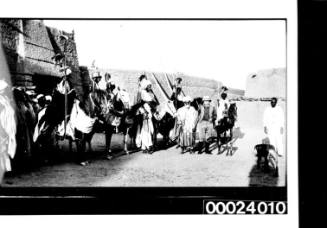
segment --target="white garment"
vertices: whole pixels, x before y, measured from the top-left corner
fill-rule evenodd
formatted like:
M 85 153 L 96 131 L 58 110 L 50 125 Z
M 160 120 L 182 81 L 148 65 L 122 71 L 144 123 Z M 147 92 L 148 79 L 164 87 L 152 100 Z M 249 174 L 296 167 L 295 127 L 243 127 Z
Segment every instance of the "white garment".
M 153 136 L 154 129 L 152 121 L 152 116 L 151 112 L 150 107 L 146 102 L 138 111 L 140 115 L 141 113 L 143 117 L 142 125 L 139 125 L 137 129 L 137 134 L 135 142 L 137 146 L 137 147 L 141 147 L 141 149 L 146 150 L 144 149 L 149 149 L 149 147 L 153 145 L 152 138 L 152 134 Z
M 92 131 L 96 118 L 92 118 L 87 115 L 79 106 L 79 101 L 77 100 L 75 100 L 72 110 L 70 119 L 72 126 L 76 128 L 78 130 L 84 133 L 89 133 Z
M 73 139 L 75 139 L 74 132 L 75 134 L 74 130 L 76 129 L 86 134 L 91 132 L 93 128 L 96 118 L 92 118 L 87 115 L 86 114 L 79 106 L 79 101 L 75 100 L 70 116 L 70 119 L 67 124 L 66 129 L 66 135 L 70 136 Z M 64 120 L 58 127 L 57 134 L 60 136 L 64 136 Z
M 182 95 L 181 93 L 177 95 L 177 100 L 180 101 L 184 102 L 184 98 L 183 93 Z
M 99 81 L 97 85 L 98 89 L 105 91 L 106 91 L 107 85 L 107 83 L 103 77 L 102 77 L 100 81 Z
M 0 103 L 4 108 L 5 109 L 1 110 L 0 117 L 0 121 L 1 125 L 6 132 L 8 136 L 8 150 L 7 152 L 10 157 L 13 158 L 15 154 L 16 150 L 16 127 L 15 112 L 11 105 L 10 106 L 9 100 L 8 98 L 1 95 L 0 96 Z
M 1 146 L 0 153 L 0 170 L 1 172 L 6 171 L 11 171 L 11 169 L 10 158 L 14 158 L 16 151 L 17 144 L 16 143 L 16 129 L 15 112 L 10 103 L 8 97 L 4 96 L 0 94 L 0 108 L 1 106 L 0 115 L 0 122 L 2 130 L 0 137 L 0 148 Z M 4 134 L 3 136 L 2 134 L 3 132 Z M 1 178 L 0 181 L 1 183 Z
M 58 84 L 56 88 L 59 93 L 64 94 L 65 94 L 65 92 L 69 93 L 70 89 L 70 87 L 68 81 L 65 81 L 63 78 L 62 81 Z
M 283 134 L 281 134 L 281 128 L 285 129 L 284 126 L 284 113 L 281 107 L 279 106 L 275 106 L 274 108 L 270 106 L 268 107 L 267 107 L 264 113 L 263 122 L 264 127 L 266 127 L 268 132 L 267 136 L 268 136 L 270 144 L 274 146 L 278 153 L 278 154 L 283 155 L 284 153 L 283 138 Z
M 195 123 L 198 115 L 197 111 L 191 105 L 188 109 L 186 106 L 184 106 L 177 110 L 177 123 L 182 125 L 182 127 L 183 131 L 192 132 L 195 127 Z
M 219 99 L 219 103 L 217 105 L 217 118 L 215 122 L 216 125 L 218 125 L 218 121 L 224 118 L 225 117 L 229 107 L 229 101 L 226 99 L 227 100 Z
M 154 97 L 152 93 L 150 93 L 143 89 L 142 91 L 141 89 L 141 100 L 145 102 L 150 102 L 154 100 Z
M 39 126 L 39 122 L 40 120 L 44 115 L 46 111 L 46 108 L 43 108 L 43 109 L 39 111 L 38 116 L 38 120 L 34 130 L 33 138 L 33 142 L 36 142 L 40 134 L 44 127 L 45 123 L 44 121 L 40 127 Z
M 152 84 L 151 83 L 149 80 L 145 79 L 143 79 L 140 83 L 141 90 L 142 88 L 143 90 L 146 89 L 147 86 Z

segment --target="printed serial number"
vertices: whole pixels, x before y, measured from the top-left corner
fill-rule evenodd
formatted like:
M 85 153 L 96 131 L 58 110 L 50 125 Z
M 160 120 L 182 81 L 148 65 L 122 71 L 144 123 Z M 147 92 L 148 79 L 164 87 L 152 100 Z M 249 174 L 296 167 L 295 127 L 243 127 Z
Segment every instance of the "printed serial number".
M 226 201 L 208 200 L 204 200 L 204 213 L 207 214 L 287 214 L 287 206 L 286 202 L 282 201 Z

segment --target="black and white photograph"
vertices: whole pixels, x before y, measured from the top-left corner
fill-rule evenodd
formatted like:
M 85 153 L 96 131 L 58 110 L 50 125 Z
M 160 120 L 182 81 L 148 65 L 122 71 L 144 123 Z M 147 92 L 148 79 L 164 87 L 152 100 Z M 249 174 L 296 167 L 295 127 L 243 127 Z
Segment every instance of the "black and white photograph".
M 142 215 L 146 221 L 148 215 L 188 215 L 188 217 L 174 217 L 189 223 L 204 225 L 214 218 L 233 227 L 243 225 L 274 227 L 290 223 L 297 225 L 298 206 L 297 95 L 297 55 L 295 3 L 246 1 L 233 5 L 181 3 L 169 5 L 149 3 L 145 8 L 137 3 L 115 3 L 111 9 L 108 3 L 88 2 L 84 8 L 67 1 L 50 2 L 46 11 L 36 5 L 22 2 L 16 14 L 2 13 L 0 17 L 0 215 L 80 215 L 81 222 L 90 215 L 110 215 L 109 219 L 120 219 L 116 215 Z M 163 218 L 153 217 L 145 226 L 164 225 Z M 200 217 L 201 223 L 190 215 L 211 215 Z M 26 12 L 34 7 L 32 15 Z M 84 222 L 87 227 L 95 224 Z M 56 219 L 64 224 L 64 220 Z
M 140 186 L 196 186 L 219 187 L 286 186 L 286 142 L 286 108 L 287 104 L 286 89 L 287 78 L 286 51 L 286 20 L 65 20 L 1 19 L 2 73 L 1 86 L 1 139 L 3 147 L 1 153 L 2 187 L 64 187 L 79 186 L 83 187 Z

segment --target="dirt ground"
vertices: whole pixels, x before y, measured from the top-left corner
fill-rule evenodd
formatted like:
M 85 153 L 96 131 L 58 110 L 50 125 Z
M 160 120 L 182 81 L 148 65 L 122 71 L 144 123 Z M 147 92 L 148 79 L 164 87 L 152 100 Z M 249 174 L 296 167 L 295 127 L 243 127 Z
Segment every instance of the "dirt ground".
M 59 143 L 62 148 L 61 154 L 64 158 L 59 162 L 46 164 L 25 172 L 8 176 L 3 180 L 3 187 L 25 186 L 30 187 L 62 187 L 81 186 L 85 187 L 96 186 L 106 187 L 113 186 L 221 186 L 225 187 L 230 186 L 286 186 L 286 162 L 285 155 L 279 159 L 279 177 L 273 177 L 272 172 L 266 173 L 256 167 L 256 157 L 254 153 L 254 146 L 262 142 L 265 137 L 262 126 L 262 117 L 264 108 L 270 103 L 258 102 L 237 102 L 239 119 L 234 130 L 235 141 L 233 145 L 233 154 L 226 157 L 226 151 L 219 154 L 214 142 L 211 146 L 212 150 L 212 155 L 204 154 L 181 154 L 180 148 L 172 147 L 168 149 L 158 151 L 151 155 L 140 152 L 139 151 L 126 155 L 121 152 L 122 146 L 123 136 L 118 134 L 113 136 L 113 149 L 115 156 L 111 161 L 104 158 L 104 134 L 96 134 L 92 141 L 94 152 L 90 164 L 84 167 L 76 164 L 70 159 L 71 155 L 67 150 L 67 142 Z M 283 109 L 286 104 L 282 104 Z

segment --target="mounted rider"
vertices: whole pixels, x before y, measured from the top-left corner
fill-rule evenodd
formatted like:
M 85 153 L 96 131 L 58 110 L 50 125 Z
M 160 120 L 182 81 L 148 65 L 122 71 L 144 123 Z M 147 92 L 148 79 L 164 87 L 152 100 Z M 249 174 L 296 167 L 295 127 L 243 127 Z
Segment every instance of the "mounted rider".
M 147 76 L 144 74 L 143 74 L 139 77 L 138 82 L 138 88 L 136 97 L 135 104 L 137 104 L 141 102 L 141 98 L 142 84 L 143 84 L 146 79 L 147 81 Z
M 224 86 L 223 85 L 222 90 L 220 96 L 221 97 L 217 99 L 217 118 L 215 124 L 216 126 L 220 125 L 223 119 L 226 118 L 227 118 L 228 112 L 228 111 L 230 104 L 229 100 L 227 99 L 227 95 L 226 91 L 228 91 L 228 88 Z
M 102 74 L 101 76 L 100 72 L 94 72 L 92 76 L 92 91 L 94 92 L 95 90 L 99 90 L 101 89 L 100 84 L 101 78 L 102 80 Z
M 176 108 L 177 109 L 181 108 L 184 104 L 184 93 L 182 89 L 181 82 L 182 82 L 182 78 L 178 77 L 179 78 L 176 78 L 175 82 L 172 89 L 173 89 L 173 93 L 172 94 L 171 99 L 174 103 L 174 105 Z
M 151 87 L 151 83 L 148 79 L 143 79 L 140 83 L 140 98 L 141 106 L 138 110 L 137 115 L 141 115 L 142 117 L 141 123 L 138 126 L 137 130 L 136 143 L 137 147 L 141 147 L 141 148 L 145 154 L 146 153 L 152 154 L 153 152 L 153 137 L 154 129 L 152 119 L 152 114 L 153 110 L 157 103 Z

